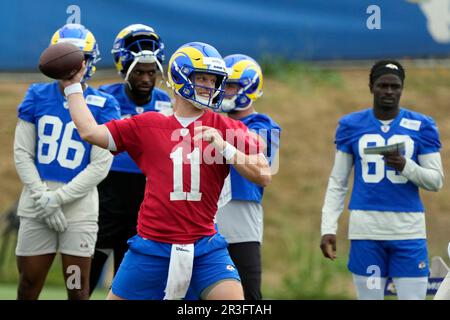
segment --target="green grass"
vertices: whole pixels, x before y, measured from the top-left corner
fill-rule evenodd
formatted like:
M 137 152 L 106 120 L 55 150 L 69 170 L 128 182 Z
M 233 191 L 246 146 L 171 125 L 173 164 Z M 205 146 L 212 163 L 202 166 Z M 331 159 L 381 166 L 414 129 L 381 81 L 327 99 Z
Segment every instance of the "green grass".
M 66 300 L 67 296 L 66 292 L 65 287 L 48 285 L 44 287 L 39 298 L 41 300 Z M 16 284 L 2 283 L 0 286 L 0 300 L 16 300 L 17 285 Z M 92 295 L 91 300 L 104 300 L 107 294 L 107 290 L 103 289 L 97 288 Z
M 283 248 L 283 254 L 287 256 L 287 260 L 290 261 L 290 265 L 286 266 L 286 270 L 282 280 L 282 285 L 278 288 L 263 288 L 264 295 L 279 299 L 292 300 L 313 299 L 334 299 L 343 300 L 352 298 L 352 293 L 349 292 L 349 288 L 343 283 L 342 278 L 348 281 L 351 277 L 346 266 L 346 259 L 338 259 L 332 262 L 324 258 L 317 246 L 316 239 L 316 235 L 308 235 L 295 236 L 293 231 L 282 234 Z M 285 226 L 284 229 L 290 229 Z
M 340 74 L 336 71 L 330 69 L 322 68 L 307 63 L 287 61 L 278 59 L 268 58 L 264 58 L 261 63 L 265 77 L 280 81 L 282 83 L 286 84 L 295 88 L 304 94 L 308 93 L 317 88 L 321 88 L 323 89 L 329 87 L 335 89 L 342 88 L 345 84 Z

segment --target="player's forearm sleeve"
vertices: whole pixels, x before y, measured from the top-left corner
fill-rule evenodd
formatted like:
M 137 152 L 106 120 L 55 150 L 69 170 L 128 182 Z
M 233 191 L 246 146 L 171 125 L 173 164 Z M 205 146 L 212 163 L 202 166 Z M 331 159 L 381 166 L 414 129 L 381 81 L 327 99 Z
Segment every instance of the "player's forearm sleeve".
M 331 175 L 330 174 L 328 185 L 322 210 L 321 235 L 328 234 L 336 234 L 338 226 L 338 220 L 344 209 L 345 198 L 348 190 L 348 180 L 353 164 L 353 159 L 352 155 L 338 150 L 335 156 L 335 160 Z
M 23 120 L 19 120 L 16 126 L 14 144 L 14 157 L 15 165 L 18 175 L 24 186 L 28 188 L 33 193 L 44 191 L 46 190 L 46 186 L 41 179 L 35 163 L 36 128 L 34 124 Z
M 108 147 L 107 149 L 114 152 L 115 151 L 117 151 L 117 147 L 111 133 L 108 128 L 107 135 L 108 133 Z
M 112 164 L 113 157 L 109 151 L 93 145 L 91 152 L 90 162 L 83 171 L 82 171 L 67 184 L 56 190 L 56 191 L 59 196 L 62 203 L 69 203 L 86 195 L 106 177 Z
M 406 159 L 404 170 L 400 173 L 417 186 L 430 191 L 438 191 L 442 188 L 443 184 L 444 176 L 442 165 L 441 157 L 439 152 L 437 152 L 417 156 L 419 164 L 410 159 Z

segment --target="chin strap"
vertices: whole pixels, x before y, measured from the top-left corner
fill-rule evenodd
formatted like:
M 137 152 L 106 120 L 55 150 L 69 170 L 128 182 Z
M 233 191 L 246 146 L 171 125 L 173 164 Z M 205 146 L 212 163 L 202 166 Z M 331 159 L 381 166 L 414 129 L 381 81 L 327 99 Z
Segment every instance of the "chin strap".
M 131 84 L 129 83 L 128 79 L 132 71 L 137 64 L 138 63 L 156 63 L 158 68 L 161 73 L 162 79 L 161 81 L 164 82 L 165 78 L 163 68 L 157 57 L 158 50 L 154 52 L 153 51 L 145 50 L 141 51 L 133 56 L 135 56 L 135 57 L 133 61 L 129 67 L 125 76 L 124 80 L 128 85 L 131 90 L 132 90 Z

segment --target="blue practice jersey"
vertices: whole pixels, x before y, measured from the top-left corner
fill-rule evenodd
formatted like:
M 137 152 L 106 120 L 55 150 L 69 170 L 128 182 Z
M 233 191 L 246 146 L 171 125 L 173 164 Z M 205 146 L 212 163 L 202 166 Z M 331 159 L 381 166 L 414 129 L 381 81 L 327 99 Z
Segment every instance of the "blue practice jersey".
M 24 99 L 18 108 L 18 117 L 23 120 L 34 124 L 36 128 L 36 150 L 35 164 L 42 180 L 48 180 L 68 183 L 90 163 L 90 154 L 92 145 L 81 139 L 69 112 L 67 102 L 60 89 L 58 82 L 48 83 L 32 84 L 29 88 Z M 111 96 L 88 86 L 84 93 L 85 100 L 96 121 L 102 125 L 110 120 L 119 118 L 119 111 L 118 102 Z
M 387 126 L 383 126 L 381 122 L 375 118 L 372 108 L 346 115 L 340 120 L 336 133 L 336 142 L 337 149 L 353 155 L 354 163 L 354 184 L 349 209 L 354 210 L 364 210 L 402 212 L 423 212 L 424 208 L 419 195 L 418 187 L 394 170 L 386 165 L 381 155 L 370 155 L 364 154 L 364 148 L 388 145 L 405 141 L 405 152 L 404 156 L 418 163 L 418 155 L 438 152 L 441 146 L 437 127 L 432 118 L 406 109 L 401 108 L 397 117 Z
M 151 100 L 146 104 L 138 107 L 128 96 L 125 91 L 125 86 L 128 84 L 122 83 L 115 83 L 117 84 L 103 85 L 99 89 L 112 95 L 118 100 L 121 111 L 121 118 L 126 118 L 149 111 L 161 111 L 165 109 L 171 108 L 171 101 L 169 95 L 163 90 L 157 88 L 153 88 Z M 136 164 L 131 158 L 127 152 L 123 152 L 115 155 L 111 169 L 113 171 L 133 173 L 142 173 Z
M 267 144 L 266 156 L 271 164 L 274 157 L 279 147 L 279 141 L 281 130 L 280 126 L 267 115 L 256 113 L 252 114 L 240 119 L 249 129 L 263 137 Z M 261 187 L 243 177 L 235 170 L 233 166 L 230 166 L 230 173 L 232 196 L 232 200 L 254 201 L 260 203 L 262 199 L 264 189 Z

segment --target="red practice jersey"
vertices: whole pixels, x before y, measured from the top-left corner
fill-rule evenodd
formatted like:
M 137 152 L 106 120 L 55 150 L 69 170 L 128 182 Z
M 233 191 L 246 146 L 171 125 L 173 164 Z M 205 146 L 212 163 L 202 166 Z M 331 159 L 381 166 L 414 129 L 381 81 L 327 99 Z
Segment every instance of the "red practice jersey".
M 205 141 L 193 142 L 194 127 L 201 126 L 213 127 L 220 131 L 225 139 L 246 154 L 256 154 L 258 150 L 258 142 L 249 132 L 246 125 L 208 110 L 199 119 L 184 128 L 173 115 L 168 117 L 153 111 L 126 119 L 112 121 L 106 124 L 114 140 L 118 152 L 127 151 L 147 177 L 145 196 L 140 208 L 138 220 L 138 234 L 142 237 L 161 242 L 183 244 L 192 243 L 202 237 L 215 234 L 214 219 L 217 209 L 217 204 L 225 179 L 229 172 L 229 167 L 222 156 L 215 152 L 214 148 Z

